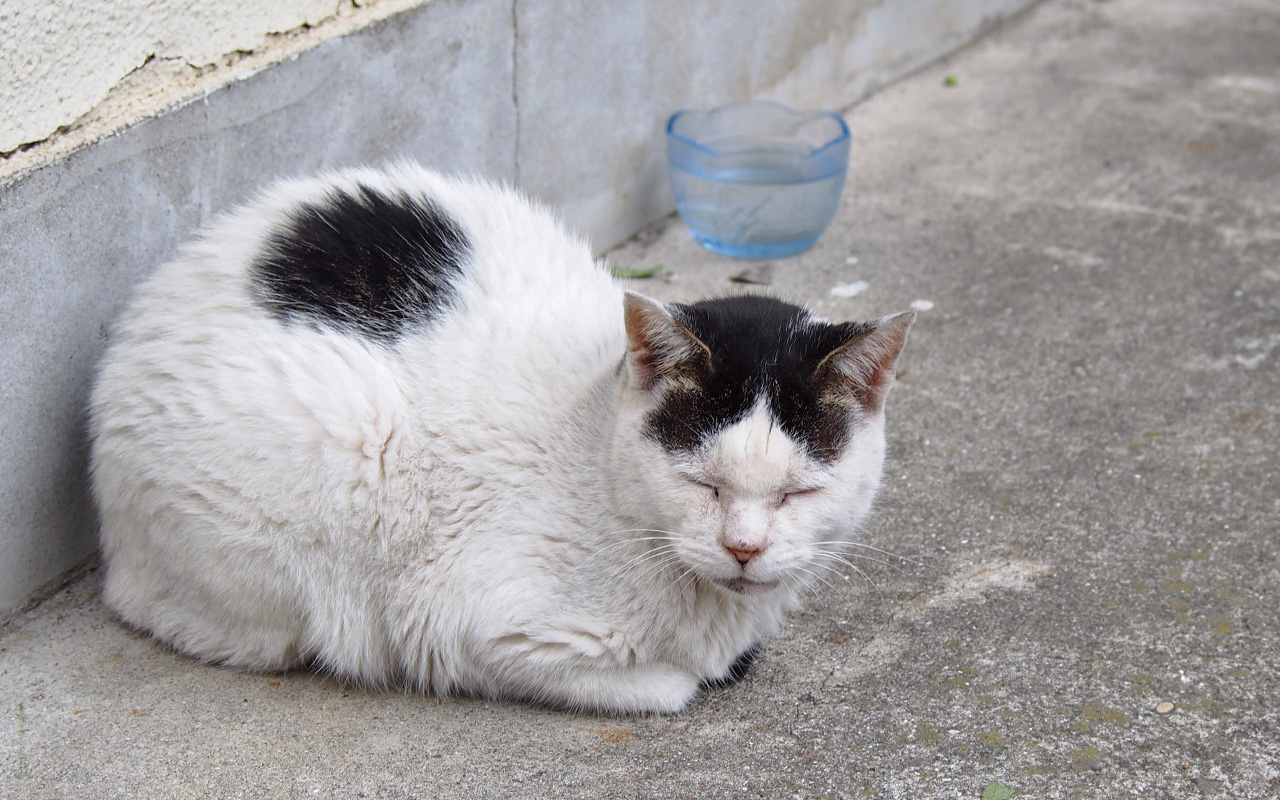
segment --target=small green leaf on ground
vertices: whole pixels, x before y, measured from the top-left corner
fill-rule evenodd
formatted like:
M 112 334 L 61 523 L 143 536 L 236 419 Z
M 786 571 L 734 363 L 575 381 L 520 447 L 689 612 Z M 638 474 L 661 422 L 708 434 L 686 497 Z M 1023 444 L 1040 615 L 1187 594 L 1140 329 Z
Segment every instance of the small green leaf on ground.
M 992 782 L 985 787 L 981 796 L 981 800 L 1009 800 L 1015 796 L 1015 792 L 1000 782 Z
M 653 277 L 663 270 L 664 264 L 659 264 L 653 267 L 645 269 L 639 269 L 617 266 L 611 266 L 610 271 L 614 277 L 626 279 L 644 279 Z
M 958 77 L 953 74 L 948 74 L 944 79 L 944 85 L 949 87 L 953 87 L 958 85 Z

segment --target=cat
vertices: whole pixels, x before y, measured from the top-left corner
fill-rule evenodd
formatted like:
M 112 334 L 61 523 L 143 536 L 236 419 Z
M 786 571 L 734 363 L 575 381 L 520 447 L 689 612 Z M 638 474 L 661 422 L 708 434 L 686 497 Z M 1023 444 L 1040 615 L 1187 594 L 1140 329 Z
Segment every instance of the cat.
M 513 700 L 606 714 L 679 713 L 704 687 L 735 681 L 813 580 L 842 561 L 877 492 L 884 455 L 884 403 L 914 312 L 863 323 L 830 324 L 782 300 L 757 294 L 670 305 L 624 290 L 583 241 L 565 232 L 551 213 L 506 187 L 399 164 L 285 181 L 209 227 L 180 257 L 151 276 L 115 325 L 90 401 L 91 487 L 100 513 L 105 602 L 127 623 L 198 659 L 260 672 L 310 665 L 359 684 Z

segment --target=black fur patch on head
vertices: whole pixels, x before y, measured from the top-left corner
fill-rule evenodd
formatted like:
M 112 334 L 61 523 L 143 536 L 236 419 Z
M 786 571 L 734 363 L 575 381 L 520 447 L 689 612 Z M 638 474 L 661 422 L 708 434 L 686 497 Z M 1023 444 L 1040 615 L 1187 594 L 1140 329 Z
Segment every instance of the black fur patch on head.
M 286 322 L 303 320 L 393 343 L 407 326 L 429 321 L 451 304 L 471 245 L 458 224 L 426 196 L 388 195 L 362 185 L 353 192 L 335 190 L 320 203 L 300 205 L 283 226 L 271 235 L 252 265 L 252 276 L 258 300 L 277 317 Z
M 750 295 L 699 302 L 691 306 L 669 305 L 674 317 L 710 350 L 710 361 L 691 361 L 681 366 L 687 380 L 668 392 L 646 419 L 645 434 L 668 450 L 690 452 L 702 446 L 711 435 L 745 418 L 762 396 L 784 432 L 819 461 L 828 463 L 837 459 L 850 431 L 850 408 L 829 402 L 831 379 L 818 368 L 832 351 L 871 327 L 864 324 L 827 324 L 813 321 L 807 310 L 770 297 Z

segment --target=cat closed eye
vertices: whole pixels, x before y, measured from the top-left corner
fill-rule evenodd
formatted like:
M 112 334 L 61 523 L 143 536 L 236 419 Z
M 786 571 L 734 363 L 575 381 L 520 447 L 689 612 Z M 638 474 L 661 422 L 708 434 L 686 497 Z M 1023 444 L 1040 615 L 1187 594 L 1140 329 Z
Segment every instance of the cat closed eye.
M 814 495 L 822 491 L 821 487 L 799 489 L 783 493 L 778 501 L 777 505 L 780 507 L 786 504 L 793 498 Z
M 720 489 L 718 486 L 695 480 L 691 480 L 690 482 L 704 490 L 711 492 L 715 499 L 719 499 L 720 495 Z

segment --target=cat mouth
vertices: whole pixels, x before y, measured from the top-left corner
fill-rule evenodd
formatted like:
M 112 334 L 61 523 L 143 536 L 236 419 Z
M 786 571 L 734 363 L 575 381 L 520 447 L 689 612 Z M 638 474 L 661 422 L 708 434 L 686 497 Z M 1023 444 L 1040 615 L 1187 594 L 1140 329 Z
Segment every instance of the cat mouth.
M 743 578 L 734 579 L 717 579 L 716 583 L 738 594 L 755 595 L 767 593 L 779 586 L 780 581 L 753 581 Z

